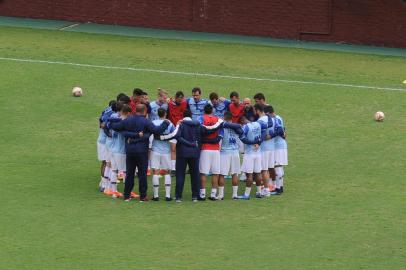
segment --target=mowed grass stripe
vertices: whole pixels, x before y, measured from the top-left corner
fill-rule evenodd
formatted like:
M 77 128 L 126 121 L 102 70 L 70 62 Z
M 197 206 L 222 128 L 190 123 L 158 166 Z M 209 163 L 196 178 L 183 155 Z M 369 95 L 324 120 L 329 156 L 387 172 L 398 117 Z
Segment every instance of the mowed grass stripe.
M 369 89 L 376 90 L 399 91 L 406 92 L 406 88 L 397 88 L 374 86 L 370 86 L 349 84 L 337 83 L 325 82 L 307 81 L 293 80 L 289 80 L 266 78 L 260 78 L 240 76 L 228 75 L 224 75 L 205 73 L 175 71 L 155 69 L 143 68 L 124 67 L 103 65 L 98 65 L 78 63 L 65 62 L 57 61 L 41 60 L 33 59 L 25 59 L 4 57 L 0 57 L 0 60 L 7 61 L 27 62 L 32 63 L 52 64 L 94 68 L 96 68 L 126 70 L 144 72 L 164 73 L 171 74 L 190 76 L 223 78 L 228 79 L 247 80 L 260 81 L 277 82 L 293 84 L 302 84 L 321 85 L 338 87 L 353 88 Z

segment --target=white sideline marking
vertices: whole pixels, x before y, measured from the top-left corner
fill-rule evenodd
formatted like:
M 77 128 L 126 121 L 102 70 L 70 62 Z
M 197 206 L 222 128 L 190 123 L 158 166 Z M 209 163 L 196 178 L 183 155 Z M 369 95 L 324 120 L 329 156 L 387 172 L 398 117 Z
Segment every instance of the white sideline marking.
M 243 76 L 222 75 L 205 73 L 186 72 L 154 69 L 143 68 L 121 67 L 115 66 L 97 65 L 76 63 L 56 61 L 41 60 L 12 58 L 4 57 L 0 57 L 0 60 L 8 61 L 25 62 L 34 63 L 53 64 L 74 66 L 96 68 L 123 70 L 146 72 L 171 74 L 193 76 L 212 77 L 216 78 L 237 79 L 244 80 L 263 81 L 276 82 L 298 84 L 305 84 L 322 85 L 340 87 L 356 88 L 367 89 L 380 90 L 397 91 L 406 92 L 406 88 L 399 88 L 381 87 L 360 85 L 348 84 L 337 83 L 321 82 L 309 81 L 291 80 L 264 78 L 247 77 Z
M 63 31 L 67 29 L 75 27 L 81 24 L 82 23 L 74 23 L 76 24 L 72 24 L 58 29 L 58 30 Z

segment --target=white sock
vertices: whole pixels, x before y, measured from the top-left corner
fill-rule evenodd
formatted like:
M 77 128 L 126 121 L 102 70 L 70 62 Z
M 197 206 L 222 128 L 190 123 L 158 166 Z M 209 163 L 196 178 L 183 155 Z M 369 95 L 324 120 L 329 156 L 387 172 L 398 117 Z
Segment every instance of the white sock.
M 281 186 L 281 179 L 278 177 L 276 181 L 276 187 L 278 190 Z
M 282 176 L 280 179 L 280 187 L 283 187 L 284 182 L 284 178 Z
M 171 160 L 171 170 L 174 171 L 176 170 L 176 160 Z
M 211 197 L 216 197 L 217 192 L 217 188 L 212 188 L 211 191 Z
M 205 198 L 206 196 L 206 190 L 204 189 L 200 189 L 200 196 L 201 198 Z
M 238 186 L 232 186 L 232 196 L 233 198 L 238 196 Z
M 115 171 L 111 170 L 110 185 L 111 185 L 110 189 L 114 192 L 118 191 L 117 190 L 117 171 Z
M 246 187 L 245 192 L 245 196 L 250 196 L 251 188 L 252 187 Z
M 107 188 L 108 180 L 107 178 L 103 177 L 102 178 L 102 187 L 103 189 Z
M 259 185 L 255 187 L 257 187 L 257 193 L 261 194 L 261 191 L 262 187 L 263 186 Z
M 110 175 L 110 167 L 106 166 L 104 172 L 104 177 L 108 179 Z
M 165 177 L 165 191 L 166 195 L 164 195 L 168 198 L 172 197 L 171 196 L 170 189 L 171 191 L 171 176 L 168 174 L 166 174 Z
M 159 197 L 159 175 L 154 174 L 152 178 L 153 192 L 153 197 L 155 198 Z
M 218 197 L 220 198 L 224 198 L 224 186 L 219 186 L 218 189 L 219 190 Z

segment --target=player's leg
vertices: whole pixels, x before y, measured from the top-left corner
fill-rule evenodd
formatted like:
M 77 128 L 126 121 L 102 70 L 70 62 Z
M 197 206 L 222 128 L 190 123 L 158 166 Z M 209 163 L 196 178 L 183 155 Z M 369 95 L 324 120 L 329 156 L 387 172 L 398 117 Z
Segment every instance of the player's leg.
M 171 140 L 170 142 L 170 146 L 171 154 L 170 152 L 171 158 L 171 176 L 175 176 L 176 174 L 176 144 L 176 140 Z
M 190 171 L 191 182 L 192 196 L 192 201 L 195 202 L 200 199 L 199 198 L 199 158 L 189 158 L 188 160 L 188 164 Z
M 281 195 L 283 191 L 283 181 L 284 173 L 283 166 L 277 166 L 275 167 L 276 177 L 276 184 L 275 195 Z
M 256 194 L 256 198 L 262 198 L 262 180 L 261 176 L 262 168 L 262 164 L 261 160 L 262 156 L 260 154 L 257 154 L 253 155 L 253 169 L 255 177 L 255 181 L 257 190 Z
M 224 198 L 224 193 L 225 177 L 229 175 L 230 171 L 231 163 L 231 155 L 227 154 L 220 154 L 220 171 L 218 183 L 219 187 L 219 194 L 218 198 L 219 200 L 223 200 Z M 236 197 L 238 196 L 237 194 Z
M 175 195 L 175 199 L 178 203 L 179 202 L 182 200 L 183 188 L 184 188 L 185 174 L 187 163 L 186 158 L 177 157 L 176 164 L 176 180 Z
M 171 177 L 170 173 L 171 169 L 171 155 L 169 154 L 162 154 L 161 161 L 161 169 L 165 170 L 164 180 L 165 186 L 165 197 L 166 201 L 170 201 L 172 200 L 171 193 Z
M 160 166 L 161 157 L 160 154 L 153 151 L 151 151 L 150 158 L 150 166 L 153 172 L 152 180 L 153 192 L 153 196 L 152 200 L 157 201 L 159 200 L 159 176 L 161 167 Z
M 211 185 L 212 186 L 211 191 L 210 200 L 217 200 L 217 190 L 219 187 L 219 175 L 217 174 L 212 174 L 212 178 Z M 223 188 L 223 197 L 224 195 L 224 185 Z
M 242 167 L 244 168 L 244 172 L 246 173 L 247 180 L 246 178 L 246 186 L 245 191 L 243 195 L 238 197 L 240 199 L 248 200 L 250 198 L 250 194 L 253 181 L 254 163 L 253 155 L 251 155 L 245 154 L 243 158 L 243 163 Z
M 199 162 L 200 182 L 200 197 L 203 201 L 205 199 L 206 195 L 206 174 L 207 176 L 210 172 L 210 157 L 207 150 L 202 150 L 200 156 Z
M 126 166 L 127 172 L 124 187 L 124 200 L 130 200 L 131 196 L 131 191 L 133 190 L 134 184 L 134 177 L 136 168 L 135 164 L 134 157 L 130 155 L 127 155 L 126 160 Z
M 111 195 L 115 198 L 119 197 L 119 195 L 117 192 L 117 184 L 118 166 L 118 159 L 115 153 L 112 153 L 111 156 L 111 172 L 110 183 Z
M 148 156 L 144 154 L 139 154 L 135 159 L 136 166 L 138 170 L 139 190 L 140 197 L 140 201 L 148 201 L 147 196 L 147 191 L 148 187 L 147 178 L 148 160 Z
M 219 184 L 220 164 L 220 152 L 216 150 L 210 150 L 212 151 L 208 151 L 209 155 L 210 168 L 209 171 L 212 175 L 212 187 L 210 199 L 213 200 L 217 200 L 217 189 L 219 192 L 219 196 L 222 200 L 224 197 L 224 185 L 222 186 L 220 191 Z

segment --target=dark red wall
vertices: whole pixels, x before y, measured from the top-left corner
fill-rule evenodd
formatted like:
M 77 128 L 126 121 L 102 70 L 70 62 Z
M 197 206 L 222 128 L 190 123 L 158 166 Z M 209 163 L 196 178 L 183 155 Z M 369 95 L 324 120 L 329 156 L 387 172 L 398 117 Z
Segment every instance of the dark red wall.
M 0 0 L 0 15 L 36 18 L 56 19 L 86 22 L 127 25 L 156 28 L 240 34 L 304 40 L 338 42 L 406 48 L 406 0 L 254 0 L 250 1 L 234 0 Z

